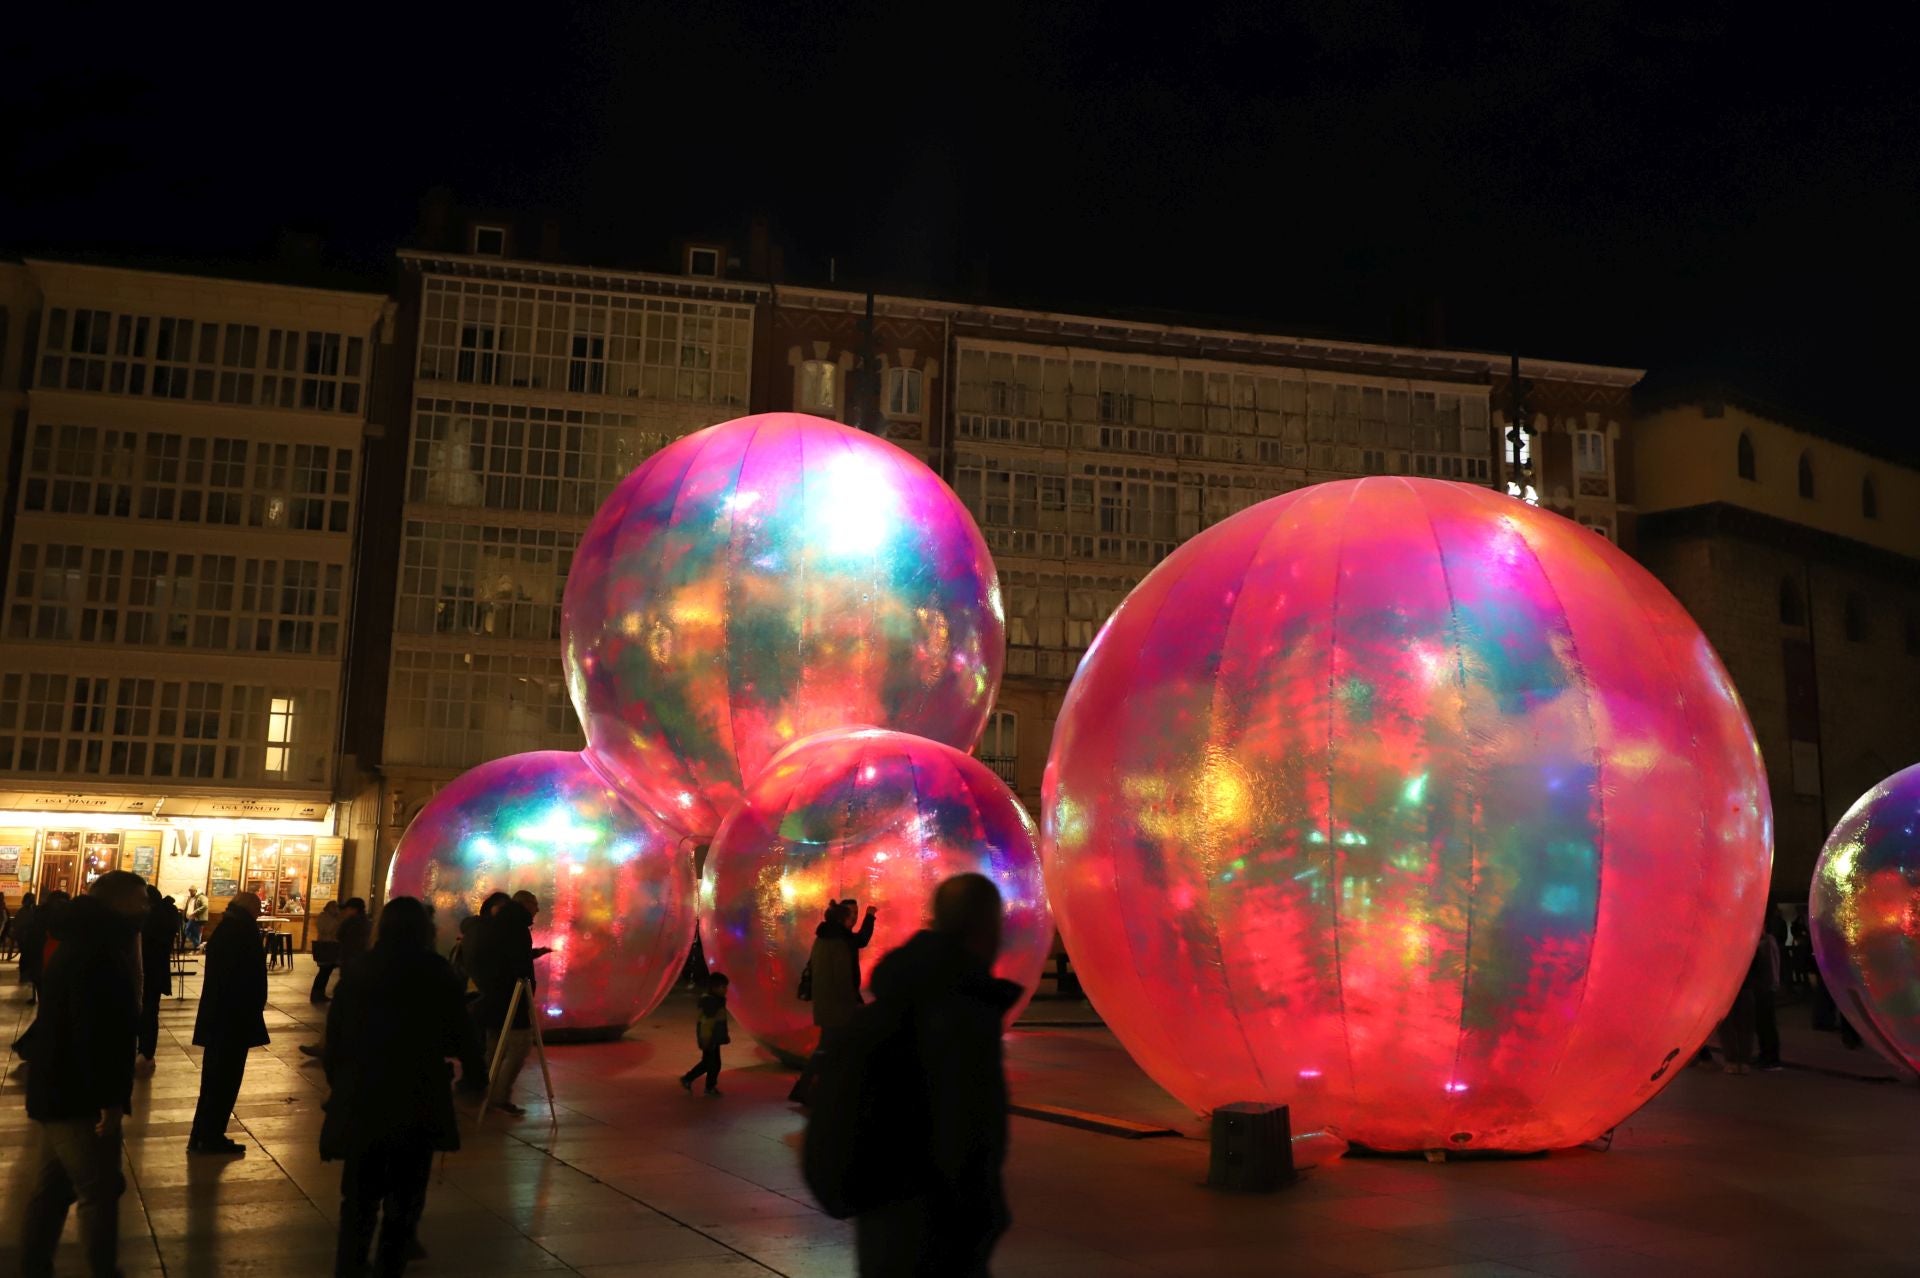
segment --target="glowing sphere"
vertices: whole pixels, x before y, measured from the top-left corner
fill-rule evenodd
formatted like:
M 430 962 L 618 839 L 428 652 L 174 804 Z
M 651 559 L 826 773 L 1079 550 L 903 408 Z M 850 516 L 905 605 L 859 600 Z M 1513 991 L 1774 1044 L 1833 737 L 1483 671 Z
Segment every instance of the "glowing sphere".
M 389 870 L 387 896 L 416 896 L 434 908 L 441 950 L 451 948 L 463 920 L 494 892 L 533 891 L 542 906 L 533 930 L 533 945 L 551 947 L 552 953 L 536 961 L 536 1003 L 543 1029 L 584 1030 L 622 1029 L 657 1006 L 680 971 L 694 931 L 691 863 L 677 836 L 653 819 L 635 813 L 582 755 L 549 750 L 499 758 L 468 771 L 438 792 L 406 828 Z
M 1566 520 L 1485 489 L 1427 479 L 1373 478 L 1308 487 L 1252 507 L 1184 544 L 1133 591 L 1086 654 L 1059 716 L 1046 780 L 1043 842 L 1050 898 L 1077 973 L 1112 1029 L 1154 1079 L 1198 1111 L 1241 1100 L 1290 1103 L 1295 1131 L 1331 1126 L 1349 1141 L 1379 1149 L 1550 1149 L 1596 1137 L 1655 1093 L 1722 1016 L 1752 956 L 1769 881 L 1772 815 L 1756 742 L 1733 687 L 1705 638 L 1669 592 L 1608 541 Z
M 1821 977 L 1848 1019 L 1895 1065 L 1920 1072 L 1920 763 L 1883 780 L 1854 804 L 1827 840 L 1817 862 L 1811 890 L 1809 929 Z
M 1005 928 L 996 973 L 1033 992 L 1052 946 L 1053 926 L 1044 891 L 1033 823 L 1005 784 L 979 760 L 942 744 L 894 731 L 847 729 L 821 733 L 788 747 L 758 776 L 709 848 L 700 887 L 702 947 L 710 965 L 730 976 L 730 1012 L 762 1043 L 788 1058 L 809 1054 L 817 1040 L 810 1004 L 797 999 L 796 990 L 827 903 L 850 898 L 878 908 L 873 939 L 861 955 L 863 983 L 882 956 L 926 925 L 934 888 L 953 875 L 976 871 L 994 880 L 1004 898 Z
M 884 440 L 823 419 L 782 412 L 739 419 L 691 435 L 654 454 L 622 482 L 597 514 L 572 562 L 564 599 L 564 656 L 570 692 L 592 750 L 632 799 L 689 835 L 710 836 L 740 795 L 742 784 L 790 741 L 828 728 L 864 723 L 907 731 L 964 748 L 976 742 L 998 686 L 1004 657 L 1004 623 L 993 561 L 969 513 L 928 467 Z

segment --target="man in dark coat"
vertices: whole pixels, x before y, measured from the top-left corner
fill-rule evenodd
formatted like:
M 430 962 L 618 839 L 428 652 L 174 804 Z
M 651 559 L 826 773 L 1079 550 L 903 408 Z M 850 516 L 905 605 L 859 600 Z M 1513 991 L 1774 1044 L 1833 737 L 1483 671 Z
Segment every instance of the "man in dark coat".
M 531 928 L 540 906 L 534 894 L 521 890 L 489 916 L 481 930 L 481 948 L 470 962 L 470 973 L 479 994 L 474 1014 L 485 1033 L 487 1059 L 491 1068 L 502 1033 L 508 1041 L 491 1078 L 490 1105 L 515 1116 L 525 1111 L 511 1100 L 512 1090 L 530 1049 L 532 983 L 534 979 L 533 961 L 549 950 L 532 946 Z M 528 993 L 515 1006 L 512 993 L 522 980 L 528 982 Z M 507 1027 L 509 1007 L 513 1008 L 512 1025 Z
M 377 941 L 370 953 L 345 970 L 327 1020 L 324 1066 L 331 1091 L 321 1136 L 322 1158 L 344 1160 L 336 1269 L 343 1274 L 363 1272 L 378 1225 L 379 1243 L 374 1272 L 385 1276 L 402 1272 L 425 1199 L 434 1152 L 458 1149 L 459 1137 L 451 1096 L 449 1058 L 459 1058 L 471 1078 L 482 1076 L 477 1035 L 464 1007 L 463 984 L 434 950 L 431 916 L 417 899 L 401 897 L 385 903 Z
M 162 998 L 172 992 L 171 979 L 172 953 L 181 930 L 179 911 L 152 886 L 147 886 L 147 916 L 142 928 L 141 946 L 142 962 L 142 997 L 137 1050 L 145 1069 L 152 1070 L 157 1047 L 159 1010 Z
M 856 1217 L 859 1270 L 862 1275 L 935 1275 L 945 1278 L 985 1276 L 992 1250 L 1012 1221 L 1001 1181 L 1008 1140 L 1008 1099 L 1001 1052 L 1002 1018 L 1021 995 L 1019 986 L 991 975 L 1002 935 L 1001 897 L 990 879 L 969 873 L 945 881 L 935 892 L 932 927 L 881 959 L 871 982 L 877 1011 L 899 1020 L 913 1040 L 911 1075 L 889 1081 L 903 1101 L 890 1183 L 896 1186 L 894 1200 Z
M 44 972 L 33 1059 L 27 1075 L 26 1110 L 39 1129 L 39 1145 L 21 1232 L 22 1272 L 32 1278 L 53 1273 L 54 1253 L 70 1207 L 77 1199 L 88 1271 L 98 1278 L 117 1274 L 118 1200 L 125 1187 L 121 1171 L 122 1120 L 130 1108 L 133 1083 L 133 1045 L 138 1015 L 138 937 L 147 896 L 144 881 L 129 872 L 112 871 L 95 880 L 87 896 L 71 904 L 60 920 L 59 948 Z
M 259 898 L 251 892 L 240 892 L 231 899 L 221 922 L 205 945 L 206 965 L 193 1042 L 204 1049 L 199 1095 L 188 1152 L 243 1156 L 246 1147 L 226 1137 L 225 1130 L 243 1081 L 248 1051 L 270 1041 L 263 1018 L 268 994 L 263 941 L 258 926 Z

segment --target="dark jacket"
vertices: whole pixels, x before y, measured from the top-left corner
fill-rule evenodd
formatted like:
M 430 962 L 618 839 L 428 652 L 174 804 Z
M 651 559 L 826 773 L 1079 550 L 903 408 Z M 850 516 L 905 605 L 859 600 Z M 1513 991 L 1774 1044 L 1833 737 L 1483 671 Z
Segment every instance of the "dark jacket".
M 195 1046 L 256 1047 L 270 1043 L 263 1016 L 268 994 L 264 949 L 257 921 L 230 909 L 205 945 L 205 976 L 192 1040 Z
M 915 1044 L 909 1086 L 920 1131 L 896 1171 L 902 1197 L 924 1197 L 927 1212 L 920 1256 L 929 1262 L 919 1272 L 970 1274 L 984 1267 L 995 1243 L 1011 1223 L 1001 1178 L 1008 1142 L 1008 1100 L 1001 1045 L 1004 1015 L 1020 998 L 1020 986 L 996 978 L 954 938 L 924 930 L 879 962 L 872 981 L 876 1009 L 902 1015 Z
M 371 922 L 364 912 L 342 910 L 335 939 L 338 947 L 333 961 L 344 967 L 353 963 L 368 953 L 372 931 Z
M 813 1023 L 824 1029 L 843 1029 L 861 1005 L 858 936 L 837 920 L 820 922 L 809 956 Z M 871 923 L 865 930 L 870 940 Z
M 95 1117 L 103 1108 L 129 1109 L 133 1082 L 133 1055 L 139 1015 L 137 975 L 138 929 L 133 921 L 114 914 L 89 898 L 80 898 L 63 913 L 59 949 L 43 974 L 38 1018 L 33 1031 L 32 1055 L 27 1077 L 26 1106 L 29 1117 L 41 1121 Z
M 163 995 L 172 993 L 171 977 L 172 951 L 180 932 L 181 922 L 177 908 L 162 901 L 151 906 L 142 931 L 141 948 L 143 972 L 143 988 L 150 993 L 156 990 Z
M 323 1063 L 332 1094 L 326 1102 L 320 1149 L 324 1160 L 359 1154 L 382 1139 L 405 1132 L 425 1133 L 436 1150 L 457 1150 L 460 1142 L 451 1093 L 450 1057 L 461 1060 L 465 1077 L 473 1083 L 485 1078 L 485 1067 L 473 1021 L 466 1013 L 462 985 L 444 959 L 431 951 L 378 946 L 345 970 L 327 1018 Z
M 484 920 L 479 931 L 477 950 L 467 955 L 469 974 L 480 994 L 475 1013 L 481 1026 L 490 1032 L 504 1024 L 517 981 L 534 979 L 531 930 L 532 919 L 518 903 L 509 901 L 493 916 Z M 530 1028 L 529 1001 L 523 998 L 515 1014 L 513 1029 Z
M 42 967 L 41 959 L 46 937 L 47 908 L 36 905 L 31 907 L 23 907 L 13 920 L 13 937 L 19 951 L 18 963 L 21 980 L 32 984 L 40 979 Z

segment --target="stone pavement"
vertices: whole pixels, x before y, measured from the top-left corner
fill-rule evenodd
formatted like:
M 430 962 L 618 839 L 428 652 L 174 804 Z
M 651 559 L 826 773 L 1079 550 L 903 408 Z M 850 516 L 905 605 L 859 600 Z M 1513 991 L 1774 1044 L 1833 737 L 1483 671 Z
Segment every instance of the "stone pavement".
M 1739 1077 L 1693 1069 L 1619 1130 L 1610 1152 L 1579 1150 L 1543 1158 L 1446 1162 L 1350 1158 L 1308 1172 L 1294 1187 L 1270 1196 L 1227 1196 L 1202 1188 L 1207 1153 L 1196 1122 L 1143 1077 L 1101 1027 L 1019 1029 L 1007 1045 L 1016 1098 L 1163 1122 L 1187 1134 L 1139 1142 L 1015 1118 L 1009 1182 L 1017 1223 L 996 1257 L 996 1275 L 1337 1275 L 1402 1271 L 1430 1275 L 1829 1275 L 1920 1273 L 1920 1089 L 1804 1069 Z M 522 1076 L 526 1118 L 491 1117 L 437 1172 L 424 1222 L 422 1275 L 585 1274 L 616 1278 L 814 1278 L 851 1273 L 850 1229 L 813 1209 L 795 1168 L 800 1116 L 783 1102 L 791 1077 L 736 1044 L 718 1098 L 684 1095 L 673 1078 L 694 1059 L 691 1001 L 678 996 L 620 1044 L 551 1049 L 557 1106 L 533 1103 L 538 1071 Z M 197 1082 L 191 999 L 167 1002 L 157 1076 L 142 1083 L 129 1133 L 123 1252 L 127 1275 L 251 1275 L 293 1278 L 330 1273 L 338 1171 L 315 1153 L 322 1081 L 294 1048 L 317 1037 L 319 1014 L 304 1001 L 311 970 L 304 957 L 293 974 L 273 978 L 272 1047 L 254 1053 L 232 1134 L 250 1148 L 243 1160 L 188 1160 L 183 1149 Z M 20 1078 L 9 1074 L 0 1095 L 0 1215 L 17 1210 L 31 1129 L 21 1110 Z M 1806 1032 L 1804 1009 L 1785 1010 L 1790 1056 L 1870 1063 Z M 0 997 L 0 1047 L 24 1009 L 9 986 Z M 11 1220 L 0 1223 L 0 1275 L 17 1272 Z M 1079 1019 L 1043 1002 L 1037 1020 Z M 63 1272 L 80 1273 L 70 1243 Z

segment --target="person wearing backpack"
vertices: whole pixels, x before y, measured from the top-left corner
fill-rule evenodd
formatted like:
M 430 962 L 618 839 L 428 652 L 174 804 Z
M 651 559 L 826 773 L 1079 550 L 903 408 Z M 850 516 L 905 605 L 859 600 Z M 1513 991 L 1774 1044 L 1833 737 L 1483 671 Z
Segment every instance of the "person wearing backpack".
M 806 1135 L 803 1163 L 809 1187 L 831 1215 L 855 1218 L 859 1273 L 865 1277 L 972 1278 L 986 1274 L 993 1249 L 1012 1221 L 1001 1178 L 1008 1142 L 1008 1100 L 1001 1048 L 1003 1018 L 1023 992 L 1018 985 L 991 975 L 1001 940 L 1002 900 L 991 879 L 968 873 L 943 882 L 934 894 L 931 926 L 882 959 L 872 975 L 873 1002 L 859 1009 L 822 1073 Z

